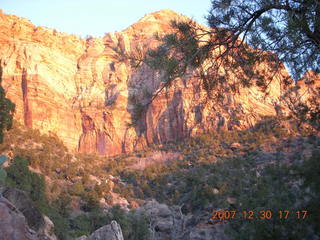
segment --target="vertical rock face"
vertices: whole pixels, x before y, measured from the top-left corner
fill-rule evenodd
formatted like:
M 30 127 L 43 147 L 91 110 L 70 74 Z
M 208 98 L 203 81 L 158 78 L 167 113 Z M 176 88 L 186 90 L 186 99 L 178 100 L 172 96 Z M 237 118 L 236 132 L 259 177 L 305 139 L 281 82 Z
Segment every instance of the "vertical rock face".
M 270 93 L 267 97 L 257 88 L 244 89 L 237 95 L 230 94 L 221 106 L 205 101 L 205 94 L 198 83 L 190 76 L 176 81 L 170 89 L 166 89 L 158 95 L 145 111 L 138 109 L 159 89 L 162 77 L 144 65 L 136 69 L 132 68 L 128 59 L 123 59 L 120 52 L 129 54 L 138 49 L 142 52 L 149 48 L 156 47 L 159 43 L 154 36 L 156 32 L 163 35 L 172 31 L 170 24 L 172 19 L 187 19 L 169 10 L 163 10 L 148 15 L 122 32 L 106 34 L 103 38 L 82 39 L 76 36 L 58 33 L 54 30 L 34 26 L 27 20 L 11 15 L 0 14 L 0 71 L 1 83 L 10 99 L 17 104 L 15 118 L 26 125 L 40 130 L 45 133 L 56 133 L 71 150 L 89 153 L 98 153 L 104 155 L 113 155 L 141 148 L 148 144 L 172 141 L 207 130 L 243 128 L 252 124 L 262 115 L 275 115 L 274 106 L 281 94 L 280 77 L 276 77 L 274 83 L 269 86 Z M 259 67 L 268 69 L 268 64 Z
M 74 80 L 77 70 L 77 61 L 85 49 L 85 41 L 77 37 L 63 34 L 57 34 L 56 31 L 34 26 L 28 21 L 11 15 L 0 14 L 0 61 L 1 83 L 7 93 L 7 95 L 16 105 L 16 109 L 15 118 L 26 125 L 40 130 L 47 133 L 52 132 L 57 133 L 71 149 L 76 149 L 81 129 L 81 116 L 74 104 L 74 100 L 77 95 L 76 85 Z

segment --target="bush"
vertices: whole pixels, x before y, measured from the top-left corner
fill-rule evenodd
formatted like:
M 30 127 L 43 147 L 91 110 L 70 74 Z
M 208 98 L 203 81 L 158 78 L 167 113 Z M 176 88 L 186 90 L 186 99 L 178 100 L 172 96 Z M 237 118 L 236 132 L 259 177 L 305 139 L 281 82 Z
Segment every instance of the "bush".
M 142 215 L 138 215 L 133 212 L 131 212 L 127 213 L 118 206 L 114 206 L 109 213 L 109 219 L 114 220 L 116 220 L 120 225 L 122 229 L 124 239 L 129 240 L 148 240 L 149 238 L 148 221 L 146 217 Z
M 96 230 L 101 227 L 109 223 L 110 220 L 108 216 L 98 209 L 97 209 L 87 214 L 83 214 L 78 216 L 70 221 L 70 225 L 73 232 L 76 237 L 79 237 L 83 235 L 89 235 Z
M 99 196 L 97 192 L 93 189 L 90 190 L 90 191 L 84 194 L 84 198 L 86 202 L 87 203 L 83 206 L 83 210 L 86 211 L 94 211 L 98 209 L 99 207 Z
M 21 157 L 18 156 L 14 158 L 13 162 L 6 170 L 8 174 L 6 181 L 7 186 L 15 187 L 26 192 L 29 197 L 34 201 L 35 205 L 39 208 L 41 212 L 49 217 L 53 222 L 55 226 L 55 234 L 62 240 L 69 239 L 68 228 L 69 230 L 68 219 L 67 221 L 68 213 L 67 208 L 69 203 L 68 198 L 64 195 L 60 195 L 57 201 L 53 203 L 54 208 L 50 206 L 45 195 L 45 184 L 44 177 L 35 173 L 30 171 L 28 167 L 29 161 Z
M 304 182 L 305 197 L 308 199 L 303 207 L 309 211 L 309 216 L 306 223 L 313 228 L 315 232 L 319 235 L 320 231 L 320 221 L 319 223 L 320 216 L 319 207 L 320 185 L 320 150 L 314 152 L 311 158 L 305 161 L 300 169 L 300 173 Z
M 6 169 L 8 177 L 7 178 L 6 183 L 8 186 L 15 187 L 22 190 L 26 192 L 33 201 L 39 204 L 42 204 L 46 202 L 45 191 L 45 184 L 44 177 L 33 172 L 29 171 L 28 164 L 28 160 L 18 156 L 14 158 L 13 163 Z
M 83 214 L 70 221 L 70 225 L 73 232 L 76 237 L 84 235 L 89 235 L 96 230 L 101 227 L 105 225 L 110 224 L 112 220 L 117 221 L 120 225 L 123 233 L 124 239 L 129 240 L 149 240 L 148 220 L 142 215 L 137 215 L 133 212 L 126 212 L 118 206 L 112 207 L 107 214 L 104 213 L 98 209 L 96 209 L 91 212 L 87 214 Z
M 77 181 L 77 182 L 73 184 L 69 192 L 70 192 L 71 195 L 82 196 L 83 196 L 85 191 L 84 187 L 82 183 L 82 181 Z

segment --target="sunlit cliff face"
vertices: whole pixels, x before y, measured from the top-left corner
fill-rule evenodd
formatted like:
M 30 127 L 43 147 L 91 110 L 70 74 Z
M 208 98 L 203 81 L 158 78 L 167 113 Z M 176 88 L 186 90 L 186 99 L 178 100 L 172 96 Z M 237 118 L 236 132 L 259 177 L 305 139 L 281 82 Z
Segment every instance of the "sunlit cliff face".
M 1 83 L 10 99 L 16 104 L 15 118 L 26 125 L 39 130 L 44 133 L 56 133 L 70 150 L 107 155 L 113 155 L 138 149 L 152 143 L 163 143 L 176 140 L 208 130 L 229 129 L 241 129 L 252 125 L 263 116 L 276 114 L 275 108 L 281 94 L 281 77 L 277 76 L 269 87 L 269 95 L 265 96 L 257 87 L 242 89 L 238 95 L 226 94 L 224 102 L 220 105 L 204 101 L 206 94 L 192 74 L 182 79 L 177 79 L 171 88 L 160 93 L 142 114 L 137 114 L 137 107 L 145 104 L 161 85 L 161 75 L 144 65 L 138 68 L 133 68 L 128 59 L 121 58 L 121 53 L 131 54 L 139 49 L 143 52 L 158 45 L 155 34 L 163 35 L 172 32 L 170 22 L 174 19 L 187 19 L 169 10 L 164 10 L 149 14 L 136 23 L 121 32 L 106 34 L 104 38 L 82 39 L 73 35 L 59 33 L 54 30 L 32 25 L 29 21 L 12 15 L 0 14 L 0 41 Z M 267 64 L 261 64 L 259 68 L 268 68 Z

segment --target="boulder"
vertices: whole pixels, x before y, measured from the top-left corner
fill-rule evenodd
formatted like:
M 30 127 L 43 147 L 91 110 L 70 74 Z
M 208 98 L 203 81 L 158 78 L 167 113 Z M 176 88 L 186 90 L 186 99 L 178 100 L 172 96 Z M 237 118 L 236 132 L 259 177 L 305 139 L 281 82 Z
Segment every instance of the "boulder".
M 94 232 L 88 237 L 84 236 L 82 236 L 76 239 L 77 240 L 124 240 L 121 228 L 119 224 L 115 221 L 113 221 L 108 225 L 106 225 L 100 228 Z
M 181 210 L 181 207 L 177 206 L 170 206 L 170 207 L 165 204 L 161 204 L 154 200 L 148 200 L 144 205 L 137 209 L 136 213 L 146 215 L 150 222 L 150 226 L 149 229 L 151 233 L 151 240 L 166 240 L 170 239 L 175 240 L 207 240 L 226 239 L 223 231 L 224 227 L 224 224 L 214 224 L 209 223 L 210 216 L 210 212 L 199 213 L 195 215 L 184 215 Z
M 47 216 L 43 216 L 44 220 L 44 224 L 39 230 L 37 234 L 39 236 L 40 240 L 58 240 L 54 233 L 54 225 L 52 221 Z
M 236 142 L 234 144 L 233 142 L 230 146 L 231 150 L 236 150 L 240 148 L 241 146 L 241 144 Z
M 23 216 L 26 223 L 26 227 L 30 232 L 35 233 L 33 237 L 37 236 L 37 239 L 42 240 L 58 240 L 54 233 L 54 225 L 52 221 L 48 217 L 43 215 L 40 211 L 34 204 L 32 200 L 27 196 L 25 192 L 12 187 L 6 187 L 1 189 L 0 196 L 2 192 L 3 199 L 5 199 Z M 2 240 L 1 237 L 0 235 L 0 240 Z M 8 238 L 7 240 L 12 240 Z
M 11 203 L 5 198 L 0 195 L 0 239 L 3 240 L 40 240 L 36 235 L 36 233 L 31 229 L 28 226 L 26 219 L 22 213 Z
M 5 187 L 2 193 L 3 197 L 4 197 L 9 201 L 23 214 L 26 219 L 28 226 L 36 232 L 38 231 L 44 226 L 45 222 L 43 217 L 41 213 L 38 208 L 37 208 L 29 197 L 22 191 L 15 188 L 9 187 Z

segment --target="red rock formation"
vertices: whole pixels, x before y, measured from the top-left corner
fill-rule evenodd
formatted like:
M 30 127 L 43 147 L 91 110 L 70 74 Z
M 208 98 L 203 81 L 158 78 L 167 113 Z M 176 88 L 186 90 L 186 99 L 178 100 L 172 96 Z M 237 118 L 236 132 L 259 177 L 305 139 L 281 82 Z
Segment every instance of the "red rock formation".
M 192 76 L 175 82 L 173 86 L 160 94 L 136 122 L 134 127 L 131 123 L 137 116 L 137 104 L 148 101 L 148 96 L 159 88 L 161 80 L 160 76 L 144 65 L 137 69 L 132 69 L 128 59 L 121 59 L 119 52 L 129 53 L 137 48 L 144 52 L 147 48 L 157 46 L 158 42 L 154 36 L 155 32 L 163 35 L 171 31 L 170 21 L 174 19 L 187 19 L 169 10 L 163 10 L 148 15 L 122 32 L 106 34 L 104 38 L 93 38 L 85 40 L 75 36 L 59 33 L 54 30 L 41 27 L 36 27 L 27 20 L 11 15 L 0 14 L 0 63 L 2 74 L 2 85 L 7 92 L 7 96 L 16 103 L 17 108 L 15 117 L 26 125 L 38 129 L 43 132 L 55 132 L 71 150 L 77 150 L 81 152 L 113 155 L 143 147 L 147 144 L 172 141 L 210 129 L 223 129 L 243 128 L 252 124 L 262 115 L 275 115 L 274 104 L 279 101 L 281 93 L 280 81 L 282 77 L 277 76 L 273 84 L 269 86 L 270 95 L 266 97 L 257 87 L 242 89 L 239 95 L 228 95 L 222 107 L 211 102 L 204 104 L 205 93 L 201 89 L 198 83 L 193 80 Z M 268 65 L 256 66 L 267 69 Z

